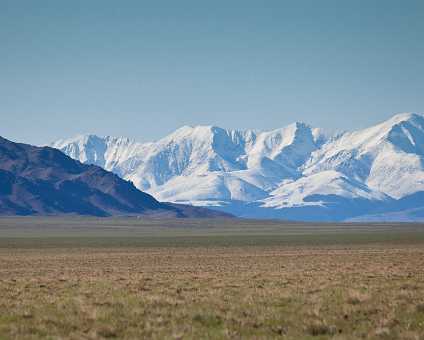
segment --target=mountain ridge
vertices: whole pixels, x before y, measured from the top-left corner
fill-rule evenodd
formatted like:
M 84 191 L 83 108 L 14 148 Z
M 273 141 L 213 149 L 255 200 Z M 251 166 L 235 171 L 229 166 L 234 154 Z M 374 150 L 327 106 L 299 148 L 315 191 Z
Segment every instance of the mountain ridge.
M 213 207 L 244 217 L 257 217 L 307 219 L 309 215 L 319 216 L 320 212 L 331 220 L 331 213 L 338 217 L 333 220 L 356 218 L 361 214 L 381 213 L 384 209 L 396 209 L 396 202 L 424 190 L 424 115 L 415 113 L 402 113 L 374 126 L 365 129 L 332 134 L 300 122 L 269 131 L 224 129 L 216 126 L 184 126 L 155 142 L 141 143 L 125 138 L 86 136 L 54 142 L 52 146 L 83 162 L 97 164 L 134 183 L 139 189 L 144 190 L 161 200 Z M 349 213 L 349 204 L 362 207 Z M 302 218 L 302 208 L 306 215 Z
M 0 136 L 0 215 L 50 215 L 67 214 L 105 216 L 119 215 L 132 216 L 167 217 L 200 217 L 204 215 L 210 217 L 221 215 L 199 208 L 187 207 L 159 202 L 150 195 L 139 190 L 131 183 L 122 179 L 116 175 L 97 166 L 84 164 L 69 157 L 56 149 L 48 147 L 38 147 L 21 143 L 15 143 Z

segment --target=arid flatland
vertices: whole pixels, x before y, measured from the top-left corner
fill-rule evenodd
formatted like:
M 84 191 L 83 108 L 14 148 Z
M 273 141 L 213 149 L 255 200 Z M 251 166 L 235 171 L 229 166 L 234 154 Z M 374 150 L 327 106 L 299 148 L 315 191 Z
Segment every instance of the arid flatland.
M 270 222 L 238 221 L 157 221 L 73 219 L 11 219 L 0 220 L 0 339 L 58 339 L 139 338 L 222 339 L 226 338 L 347 339 L 365 338 L 398 339 L 423 339 L 424 333 L 424 227 L 419 225 L 379 225 L 371 226 L 349 225 L 293 225 Z

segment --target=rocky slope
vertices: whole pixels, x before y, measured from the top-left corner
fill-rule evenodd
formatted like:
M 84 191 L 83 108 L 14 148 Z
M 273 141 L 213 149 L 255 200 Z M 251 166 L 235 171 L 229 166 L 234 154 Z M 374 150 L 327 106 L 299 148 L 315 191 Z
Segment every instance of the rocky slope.
M 203 209 L 160 203 L 150 195 L 140 191 L 131 183 L 122 179 L 116 175 L 97 166 L 83 164 L 50 147 L 39 147 L 23 144 L 15 143 L 0 137 L 0 214 L 7 215 L 17 215 L 74 214 L 99 216 L 122 215 L 139 215 L 155 217 L 192 217 L 215 216 L 216 213 Z

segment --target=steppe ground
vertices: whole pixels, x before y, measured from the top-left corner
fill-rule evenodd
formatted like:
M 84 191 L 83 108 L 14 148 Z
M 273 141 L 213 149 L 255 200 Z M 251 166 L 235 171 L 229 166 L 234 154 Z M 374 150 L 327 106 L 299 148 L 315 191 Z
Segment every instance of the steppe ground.
M 227 338 L 346 339 L 368 338 L 377 339 L 424 339 L 424 226 L 411 224 L 349 225 L 322 225 L 230 220 L 171 220 L 167 221 L 130 219 L 32 218 L 1 218 L 0 223 L 0 339 L 59 339 L 138 338 L 215 339 Z

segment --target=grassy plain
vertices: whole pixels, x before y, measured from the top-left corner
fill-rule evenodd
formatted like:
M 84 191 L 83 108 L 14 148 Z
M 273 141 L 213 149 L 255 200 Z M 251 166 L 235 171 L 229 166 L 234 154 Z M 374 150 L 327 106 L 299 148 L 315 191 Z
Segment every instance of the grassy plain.
M 335 225 L 292 224 L 276 222 L 221 220 L 167 220 L 48 218 L 1 218 L 0 223 L 0 339 L 62 339 L 137 338 L 214 339 L 236 338 L 337 339 L 424 339 L 424 226 L 415 224 Z

